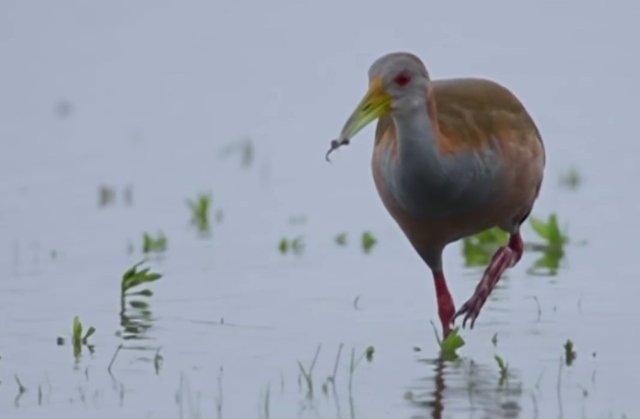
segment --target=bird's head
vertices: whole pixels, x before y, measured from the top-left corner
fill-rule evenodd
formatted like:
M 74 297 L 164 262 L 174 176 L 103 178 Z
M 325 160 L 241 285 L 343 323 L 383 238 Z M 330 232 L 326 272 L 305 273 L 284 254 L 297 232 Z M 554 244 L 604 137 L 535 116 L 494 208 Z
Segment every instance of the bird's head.
M 426 103 L 426 94 L 429 87 L 429 75 L 423 63 L 415 55 L 408 53 L 393 53 L 384 56 L 375 61 L 369 69 L 369 89 L 357 107 L 346 122 L 338 139 L 333 141 L 331 151 L 340 146 L 346 144 L 361 130 L 371 122 L 383 116 L 408 112 L 418 109 L 425 109 Z

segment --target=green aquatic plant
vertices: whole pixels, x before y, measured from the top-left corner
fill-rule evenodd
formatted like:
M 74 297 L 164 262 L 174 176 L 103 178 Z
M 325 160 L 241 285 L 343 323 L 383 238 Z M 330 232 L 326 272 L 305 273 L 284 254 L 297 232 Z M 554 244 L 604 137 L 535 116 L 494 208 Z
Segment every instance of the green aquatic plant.
M 334 239 L 335 243 L 339 246 L 346 246 L 347 242 L 347 232 L 344 232 L 337 234 Z
M 500 377 L 499 382 L 499 386 L 501 386 L 505 383 L 509 376 L 509 367 L 508 365 L 501 356 L 495 354 L 494 359 L 495 359 L 499 369 Z
M 464 339 L 459 335 L 458 328 L 451 330 L 449 334 L 445 339 L 441 339 L 435 324 L 431 321 L 432 326 L 436 340 L 440 348 L 440 357 L 447 361 L 453 361 L 459 358 L 457 351 L 459 349 L 465 345 Z
M 373 346 L 368 346 L 365 351 L 365 355 L 366 359 L 368 362 L 372 362 L 375 349 Z
M 304 237 L 302 236 L 298 236 L 292 239 L 287 238 L 283 238 L 279 241 L 278 248 L 281 254 L 285 254 L 290 251 L 295 254 L 302 254 L 305 248 Z
M 574 347 L 573 343 L 569 338 L 564 345 L 565 357 L 565 362 L 567 366 L 571 366 L 577 357 L 577 354 Z
M 191 212 L 191 218 L 192 222 L 201 233 L 209 233 L 211 228 L 210 219 L 210 213 L 212 202 L 212 194 L 201 194 L 191 201 L 191 199 L 187 200 L 187 204 Z
M 571 167 L 567 172 L 563 173 L 560 177 L 560 185 L 566 189 L 575 190 L 579 188 L 582 183 L 582 177 L 579 171 L 575 167 Z
M 318 345 L 315 354 L 311 363 L 308 368 L 305 368 L 301 362 L 297 361 L 301 374 L 305 381 L 307 385 L 307 397 L 312 400 L 313 396 L 313 370 L 315 366 L 321 349 L 321 345 Z
M 356 360 L 355 353 L 355 348 L 352 347 L 350 359 L 349 369 L 348 392 L 350 404 L 351 417 L 355 417 L 355 413 L 353 403 L 353 378 L 355 374 L 357 368 L 364 358 L 369 362 L 371 362 L 373 358 L 373 354 L 375 350 L 373 346 L 368 346 L 360 355 Z
M 440 342 L 440 349 L 442 358 L 446 360 L 454 360 L 458 358 L 457 350 L 462 347 L 465 343 L 464 339 L 459 335 L 457 328 L 454 328 L 445 339 Z
M 284 238 L 283 238 L 279 241 L 278 248 L 281 254 L 285 254 L 288 252 L 289 248 L 289 243 L 288 239 Z
M 555 275 L 565 254 L 564 250 L 564 246 L 568 241 L 568 237 L 564 231 L 560 228 L 557 215 L 555 213 L 550 215 L 546 221 L 533 217 L 530 218 L 530 224 L 534 232 L 545 242 L 531 245 L 533 251 L 542 252 L 542 255 L 535 261 L 533 266 L 529 269 L 529 273 L 538 274 Z
M 304 251 L 305 247 L 304 238 L 301 236 L 297 236 L 299 237 L 294 238 L 291 243 L 291 248 L 294 254 L 300 254 Z
M 93 352 L 95 346 L 88 343 L 88 339 L 95 333 L 96 329 L 92 326 L 89 327 L 83 335 L 83 327 L 81 322 L 78 316 L 75 316 L 73 320 L 72 331 L 72 340 L 74 356 L 78 360 L 80 356 L 82 351 L 82 346 L 87 346 L 90 352 Z M 58 338 L 58 343 L 63 342 L 63 339 Z
M 550 247 L 543 250 L 539 258 L 534 263 L 532 267 L 527 271 L 535 275 L 556 275 L 560 267 L 560 264 L 565 255 L 563 247 L 558 248 Z
M 466 267 L 483 266 L 487 265 L 498 248 L 503 245 L 508 241 L 508 233 L 496 227 L 494 227 L 463 239 L 463 243 L 462 250 Z
M 146 268 L 139 270 L 138 269 L 145 261 L 137 263 L 127 270 L 123 275 L 121 283 L 121 291 L 123 295 L 127 294 L 131 289 L 143 284 L 153 282 L 161 278 L 161 274 L 150 271 L 150 268 Z M 151 296 L 152 292 L 149 290 L 144 290 L 136 293 L 138 295 Z
M 143 244 L 142 249 L 143 253 L 148 253 L 152 252 L 159 253 L 166 251 L 167 247 L 167 238 L 163 232 L 159 232 L 155 237 L 150 234 L 145 232 L 143 235 Z
M 114 203 L 116 198 L 116 192 L 114 188 L 110 186 L 104 185 L 100 185 L 98 188 L 98 204 L 100 207 L 104 207 Z
M 375 236 L 370 231 L 366 231 L 362 233 L 361 240 L 361 244 L 362 248 L 365 253 L 370 253 L 370 252 L 376 244 L 377 240 Z
M 568 242 L 568 238 L 559 225 L 557 214 L 553 213 L 548 216 L 547 222 L 535 217 L 530 217 L 530 224 L 532 228 L 540 238 L 544 239 L 546 247 L 561 248 Z
M 149 302 L 145 300 L 154 294 L 149 288 L 135 290 L 142 285 L 149 284 L 160 279 L 162 275 L 152 271 L 148 268 L 139 269 L 144 261 L 134 265 L 123 274 L 121 285 L 121 296 L 120 323 L 123 328 L 121 335 L 125 340 L 132 339 L 140 339 L 144 337 L 145 333 L 151 326 L 153 318 L 152 314 L 149 308 Z

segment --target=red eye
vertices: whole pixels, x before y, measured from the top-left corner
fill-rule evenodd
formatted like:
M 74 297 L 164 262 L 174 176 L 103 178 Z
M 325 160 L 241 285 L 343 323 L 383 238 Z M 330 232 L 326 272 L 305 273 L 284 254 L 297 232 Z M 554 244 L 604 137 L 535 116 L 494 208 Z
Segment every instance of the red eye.
M 404 87 L 405 86 L 411 81 L 411 75 L 408 73 L 405 72 L 401 73 L 395 77 L 394 82 L 400 86 Z

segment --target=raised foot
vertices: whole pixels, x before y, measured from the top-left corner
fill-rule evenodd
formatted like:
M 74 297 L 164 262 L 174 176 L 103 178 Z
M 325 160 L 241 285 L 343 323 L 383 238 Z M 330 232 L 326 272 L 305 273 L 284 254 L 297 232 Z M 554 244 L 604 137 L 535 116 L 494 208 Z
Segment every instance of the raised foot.
M 462 326 L 464 328 L 466 327 L 466 323 L 470 320 L 470 328 L 473 328 L 476 320 L 480 313 L 480 311 L 484 304 L 489 294 L 489 290 L 483 291 L 477 289 L 473 296 L 460 307 L 453 317 L 452 322 L 454 322 L 460 316 L 464 315 Z
M 503 273 L 508 267 L 512 266 L 519 260 L 522 253 L 520 249 L 511 247 L 514 241 L 513 239 L 507 247 L 502 247 L 497 251 L 485 272 L 472 297 L 460 307 L 453 317 L 452 323 L 460 316 L 464 315 L 462 327 L 466 327 L 466 323 L 470 320 L 470 328 L 473 328 L 476 320 L 480 313 L 482 307 Z

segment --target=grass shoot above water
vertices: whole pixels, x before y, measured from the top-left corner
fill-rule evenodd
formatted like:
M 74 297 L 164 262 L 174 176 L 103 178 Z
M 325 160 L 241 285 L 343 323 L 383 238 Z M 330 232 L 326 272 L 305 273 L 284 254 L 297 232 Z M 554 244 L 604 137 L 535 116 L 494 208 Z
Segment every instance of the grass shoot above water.
M 578 170 L 574 166 L 560 176 L 560 185 L 566 189 L 571 190 L 577 190 L 582 183 L 582 176 Z
M 376 237 L 369 231 L 365 231 L 364 233 L 363 231 L 361 238 L 361 242 L 362 248 L 365 253 L 370 253 L 374 246 L 376 245 L 377 241 Z
M 278 247 L 281 254 L 286 254 L 290 252 L 294 254 L 299 255 L 303 253 L 305 248 L 304 237 L 302 236 L 298 236 L 291 239 L 283 237 L 279 242 Z
M 464 339 L 459 335 L 458 328 L 454 328 L 445 339 L 441 339 L 436 326 L 432 320 L 431 324 L 433 328 L 436 339 L 440 348 L 440 354 L 441 358 L 447 361 L 453 361 L 459 358 L 457 351 L 459 349 L 465 345 Z
M 158 253 L 166 252 L 168 239 L 166 237 L 163 232 L 159 232 L 155 237 L 150 234 L 145 232 L 143 236 L 143 242 L 142 249 L 143 253 L 152 253 L 150 252 Z
M 574 348 L 573 342 L 571 340 L 567 340 L 567 341 L 564 345 L 565 358 L 565 362 L 567 366 L 571 366 L 577 357 L 577 354 Z
M 123 274 L 121 285 L 121 291 L 123 295 L 128 293 L 131 289 L 143 284 L 153 282 L 161 278 L 162 274 L 151 272 L 149 267 L 139 270 L 137 269 L 145 262 L 143 261 L 134 265 Z M 136 295 L 151 296 L 152 294 L 151 290 L 146 289 L 129 295 Z
M 86 346 L 92 354 L 94 351 L 94 345 L 89 344 L 88 340 L 97 330 L 92 326 L 90 326 L 83 335 L 83 326 L 79 318 L 79 316 L 75 316 L 73 320 L 72 329 L 71 340 L 73 348 L 74 357 L 77 362 L 80 358 L 82 351 L 82 347 Z M 57 337 L 57 344 L 60 346 L 64 345 L 65 340 L 64 337 Z
M 496 227 L 495 227 L 463 239 L 463 244 L 462 248 L 466 266 L 468 267 L 479 266 L 483 266 L 487 265 L 498 248 L 508 242 L 509 237 L 508 233 Z
M 561 248 L 568 242 L 568 238 L 559 226 L 557 214 L 550 214 L 546 222 L 532 216 L 530 219 L 530 224 L 533 230 L 537 233 L 540 238 L 544 239 L 545 243 L 544 245 L 549 248 Z
M 335 236 L 334 241 L 338 246 L 346 246 L 347 244 L 347 236 L 348 236 L 347 232 L 341 232 Z
M 141 290 L 135 290 L 140 286 L 149 284 L 160 279 L 162 275 L 152 271 L 148 268 L 139 269 L 144 261 L 136 264 L 127 270 L 123 275 L 121 284 L 120 311 L 120 323 L 123 329 L 119 334 L 125 340 L 144 338 L 146 333 L 152 326 L 153 317 L 147 299 L 151 297 L 154 293 L 148 287 Z
M 559 269 L 560 263 L 564 255 L 564 247 L 568 240 L 568 236 L 561 228 L 556 214 L 552 214 L 545 220 L 531 216 L 529 223 L 533 231 L 542 242 L 531 243 L 527 242 L 525 246 L 527 250 L 542 253 L 530 268 L 529 272 L 533 274 L 555 275 Z M 507 245 L 509 238 L 509 233 L 495 227 L 462 239 L 462 253 L 467 267 L 486 266 L 500 246 Z
M 540 257 L 535 261 L 533 266 L 529 269 L 529 273 L 541 275 L 555 275 L 560 267 L 560 263 L 564 256 L 564 245 L 569 242 L 567 234 L 561 228 L 556 214 L 550 214 L 546 221 L 533 217 L 530 218 L 530 224 L 535 233 L 543 240 L 543 243 L 535 243 L 530 245 L 531 249 L 542 253 Z
M 499 369 L 500 374 L 499 385 L 500 386 L 502 386 L 507 380 L 509 376 L 509 367 L 508 365 L 501 356 L 495 354 L 494 359 L 495 359 Z
M 210 212 L 212 204 L 212 194 L 201 194 L 191 201 L 191 199 L 187 200 L 187 204 L 191 212 L 191 218 L 192 224 L 196 226 L 197 230 L 202 233 L 209 233 L 211 228 L 210 219 Z

